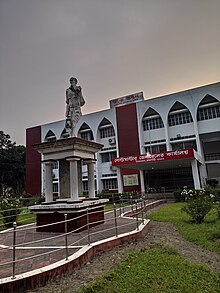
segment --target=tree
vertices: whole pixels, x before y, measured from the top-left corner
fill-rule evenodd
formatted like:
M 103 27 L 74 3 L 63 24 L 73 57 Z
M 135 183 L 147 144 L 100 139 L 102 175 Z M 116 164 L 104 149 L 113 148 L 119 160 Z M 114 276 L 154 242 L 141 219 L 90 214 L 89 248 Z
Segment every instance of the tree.
M 10 135 L 6 134 L 2 131 L 0 131 L 0 179 L 1 189 L 0 193 L 4 194 L 4 190 L 8 187 L 12 187 L 15 193 L 21 194 L 24 188 L 25 172 L 25 147 L 20 145 L 16 147 L 16 143 L 10 140 Z
M 15 145 L 15 141 L 13 144 L 12 141 L 10 139 L 10 135 L 6 134 L 2 131 L 0 131 L 0 153 L 3 150 L 7 150 L 11 148 Z

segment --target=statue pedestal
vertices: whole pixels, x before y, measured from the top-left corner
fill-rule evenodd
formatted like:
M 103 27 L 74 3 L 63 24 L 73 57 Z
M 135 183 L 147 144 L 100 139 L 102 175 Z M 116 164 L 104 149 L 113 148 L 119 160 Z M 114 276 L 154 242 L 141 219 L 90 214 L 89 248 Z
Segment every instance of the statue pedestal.
M 95 198 L 95 177 L 94 175 L 95 155 L 103 146 L 103 145 L 90 141 L 75 137 L 69 137 L 71 138 L 62 139 L 54 141 L 41 143 L 33 146 L 35 150 L 42 154 L 43 160 L 42 162 L 45 164 L 45 203 L 38 205 L 29 207 L 30 211 L 36 214 L 37 222 L 37 231 L 42 232 L 65 232 L 65 226 L 64 222 L 55 225 L 56 222 L 64 221 L 65 219 L 64 215 L 67 214 L 67 218 L 68 222 L 67 227 L 68 232 L 78 229 L 78 232 L 84 229 L 87 229 L 87 222 L 90 222 L 90 227 L 103 223 L 104 219 L 104 205 L 109 200 Z M 59 175 L 60 197 L 57 201 L 53 202 L 53 195 L 52 184 L 53 184 L 52 171 L 53 161 L 59 161 Z M 82 164 L 87 164 L 88 184 L 88 200 L 82 197 L 83 192 L 82 183 Z M 87 209 L 89 213 L 89 221 L 87 221 Z M 40 227 L 43 225 L 49 225 L 47 226 Z
M 87 229 L 87 225 L 89 222 L 89 228 L 104 223 L 104 207 L 108 200 L 109 199 L 100 199 L 86 200 L 75 202 L 65 199 L 54 202 L 46 203 L 39 205 L 29 207 L 30 211 L 36 214 L 36 226 L 37 224 L 36 232 L 50 232 L 65 233 L 65 219 L 64 215 L 67 214 L 67 233 L 72 231 L 77 232 Z M 56 223 L 62 221 L 62 223 Z M 90 220 L 87 222 L 88 218 Z

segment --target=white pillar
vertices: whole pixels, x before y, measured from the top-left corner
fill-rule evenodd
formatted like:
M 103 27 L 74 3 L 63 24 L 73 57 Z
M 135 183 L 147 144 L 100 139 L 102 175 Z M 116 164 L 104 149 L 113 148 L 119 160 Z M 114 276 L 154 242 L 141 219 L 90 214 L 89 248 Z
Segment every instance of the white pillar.
M 88 170 L 88 186 L 89 198 L 95 198 L 95 184 L 94 169 L 94 165 L 96 161 L 91 159 L 91 160 L 86 161 Z
M 165 124 L 164 125 L 165 136 L 166 142 L 166 147 L 167 151 L 171 151 L 172 149 L 170 142 L 169 133 L 169 127 L 167 123 Z
M 70 162 L 70 197 L 73 201 L 77 201 L 79 200 L 78 191 L 78 175 L 77 162 L 81 159 L 77 158 L 69 158 L 66 160 Z
M 117 173 L 118 187 L 118 193 L 123 193 L 123 183 L 122 178 L 121 171 L 119 167 L 117 167 Z
M 53 182 L 52 169 L 53 161 L 46 161 L 44 162 L 45 166 L 45 202 L 49 202 L 53 201 Z
M 199 134 L 197 121 L 195 119 L 194 122 L 194 130 L 196 138 L 197 152 L 204 160 L 204 156 L 203 153 L 200 139 Z
M 141 189 L 141 193 L 144 194 L 145 192 L 144 176 L 144 171 L 142 170 L 140 170 L 140 179 Z
M 199 179 L 199 175 L 197 161 L 196 159 L 195 159 L 191 161 L 192 172 L 194 184 L 194 188 L 197 189 L 201 189 L 200 181 Z
M 206 184 L 206 180 L 208 176 L 207 173 L 206 165 L 204 164 L 200 164 L 199 166 L 199 170 L 201 181 L 202 188 L 205 188 Z

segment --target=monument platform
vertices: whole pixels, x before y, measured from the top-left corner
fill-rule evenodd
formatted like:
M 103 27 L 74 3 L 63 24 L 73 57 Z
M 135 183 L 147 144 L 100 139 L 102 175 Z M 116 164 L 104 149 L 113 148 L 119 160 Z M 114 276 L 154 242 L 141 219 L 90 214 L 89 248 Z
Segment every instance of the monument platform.
M 29 206 L 30 211 L 36 214 L 36 232 L 52 232 L 65 233 L 65 214 L 67 214 L 67 232 L 75 231 L 78 232 L 87 229 L 87 223 L 91 227 L 104 223 L 104 207 L 108 200 L 109 199 L 86 199 L 75 201 L 69 199 L 63 199 L 51 202 L 46 202 L 40 205 Z

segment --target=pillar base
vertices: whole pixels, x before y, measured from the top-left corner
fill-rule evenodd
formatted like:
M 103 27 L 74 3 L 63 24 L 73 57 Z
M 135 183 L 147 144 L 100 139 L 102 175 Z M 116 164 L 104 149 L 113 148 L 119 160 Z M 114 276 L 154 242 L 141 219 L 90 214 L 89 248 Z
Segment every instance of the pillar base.
M 53 203 L 34 206 L 28 207 L 32 212 L 36 214 L 36 232 L 48 232 L 65 233 L 65 226 L 64 222 L 57 224 L 55 223 L 58 222 L 64 221 L 65 218 L 64 215 L 67 214 L 67 220 L 73 219 L 67 222 L 67 231 L 70 232 L 76 230 L 75 232 L 79 232 L 83 230 L 87 229 L 87 208 L 89 212 L 89 223 L 91 227 L 104 223 L 104 207 L 106 202 L 107 204 L 108 199 L 98 199 L 92 200 L 88 199 L 83 201 L 77 202 L 72 202 L 68 200 L 64 202 L 53 202 Z M 54 223 L 49 226 L 43 226 Z

